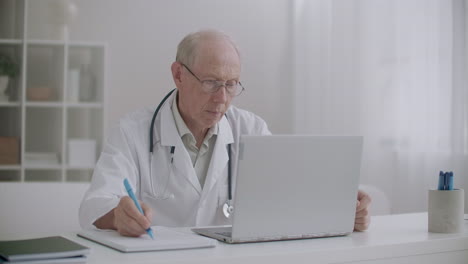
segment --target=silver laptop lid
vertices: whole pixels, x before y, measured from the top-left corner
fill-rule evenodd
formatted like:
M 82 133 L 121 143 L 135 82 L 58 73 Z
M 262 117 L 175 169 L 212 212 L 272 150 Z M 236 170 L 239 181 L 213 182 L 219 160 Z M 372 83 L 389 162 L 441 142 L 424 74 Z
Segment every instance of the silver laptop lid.
M 337 235 L 352 232 L 353 228 L 360 169 L 362 149 L 362 137 L 356 136 L 325 136 L 274 135 L 270 136 L 241 136 L 240 144 L 238 170 L 234 199 L 235 211 L 233 217 L 232 239 L 253 240 L 263 237 L 289 238 L 293 237 Z

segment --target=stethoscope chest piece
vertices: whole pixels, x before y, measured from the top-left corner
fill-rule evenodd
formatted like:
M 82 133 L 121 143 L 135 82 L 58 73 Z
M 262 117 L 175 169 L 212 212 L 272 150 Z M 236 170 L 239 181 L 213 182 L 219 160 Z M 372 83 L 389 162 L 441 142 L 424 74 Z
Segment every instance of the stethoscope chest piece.
M 231 200 L 228 200 L 224 203 L 223 208 L 223 213 L 226 218 L 230 218 L 231 214 L 232 214 L 234 209 L 231 203 Z

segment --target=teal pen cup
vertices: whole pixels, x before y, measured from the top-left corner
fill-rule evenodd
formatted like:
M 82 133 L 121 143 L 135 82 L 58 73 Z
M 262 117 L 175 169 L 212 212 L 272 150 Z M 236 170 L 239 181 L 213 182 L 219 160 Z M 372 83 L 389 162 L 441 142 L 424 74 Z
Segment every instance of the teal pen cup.
M 428 195 L 428 231 L 436 233 L 459 233 L 464 232 L 464 189 L 455 189 L 453 190 L 429 190 Z

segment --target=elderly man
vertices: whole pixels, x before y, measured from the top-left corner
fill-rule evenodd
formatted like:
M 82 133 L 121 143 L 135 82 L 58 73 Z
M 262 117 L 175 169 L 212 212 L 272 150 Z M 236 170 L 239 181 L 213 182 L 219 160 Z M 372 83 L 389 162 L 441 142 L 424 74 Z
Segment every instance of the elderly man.
M 231 101 L 244 90 L 240 80 L 241 65 L 239 51 L 230 37 L 219 31 L 208 30 L 189 34 L 179 43 L 176 60 L 171 67 L 173 79 L 177 88 L 162 101 L 154 114 L 154 109 L 145 109 L 130 114 L 122 119 L 117 128 L 106 143 L 95 170 L 90 188 L 84 198 L 80 208 L 80 223 L 85 228 L 94 226 L 104 229 L 114 229 L 124 236 L 140 236 L 153 224 L 168 226 L 193 226 L 229 224 L 229 220 L 222 214 L 222 207 L 227 195 L 228 167 L 235 168 L 235 164 L 228 166 L 230 151 L 237 153 L 227 146 L 238 141 L 241 134 L 266 135 L 271 134 L 265 122 L 259 117 L 247 111 L 231 106 Z M 357 198 L 355 230 L 366 230 L 369 224 L 368 208 L 370 203 L 370 197 L 365 193 L 360 191 Z M 137 191 L 137 197 L 141 202 L 144 214 L 140 213 L 134 203 L 127 195 L 122 183 L 124 178 L 128 178 Z M 147 134 L 151 127 L 151 135 Z

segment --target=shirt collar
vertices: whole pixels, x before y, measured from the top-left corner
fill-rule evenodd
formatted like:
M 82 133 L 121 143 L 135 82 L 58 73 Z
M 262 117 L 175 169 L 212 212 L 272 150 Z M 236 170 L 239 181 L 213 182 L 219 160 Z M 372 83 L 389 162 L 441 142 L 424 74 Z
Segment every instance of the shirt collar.
M 194 141 L 195 139 L 193 135 L 187 126 L 185 122 L 181 116 L 179 111 L 178 108 L 177 100 L 178 96 L 178 91 L 177 93 L 173 98 L 173 103 L 171 107 L 172 113 L 173 114 L 177 129 L 181 138 L 188 134 Z M 213 135 L 217 135 L 218 133 L 218 123 L 217 123 L 212 127 L 210 128 L 205 137 L 204 141 L 209 140 Z

